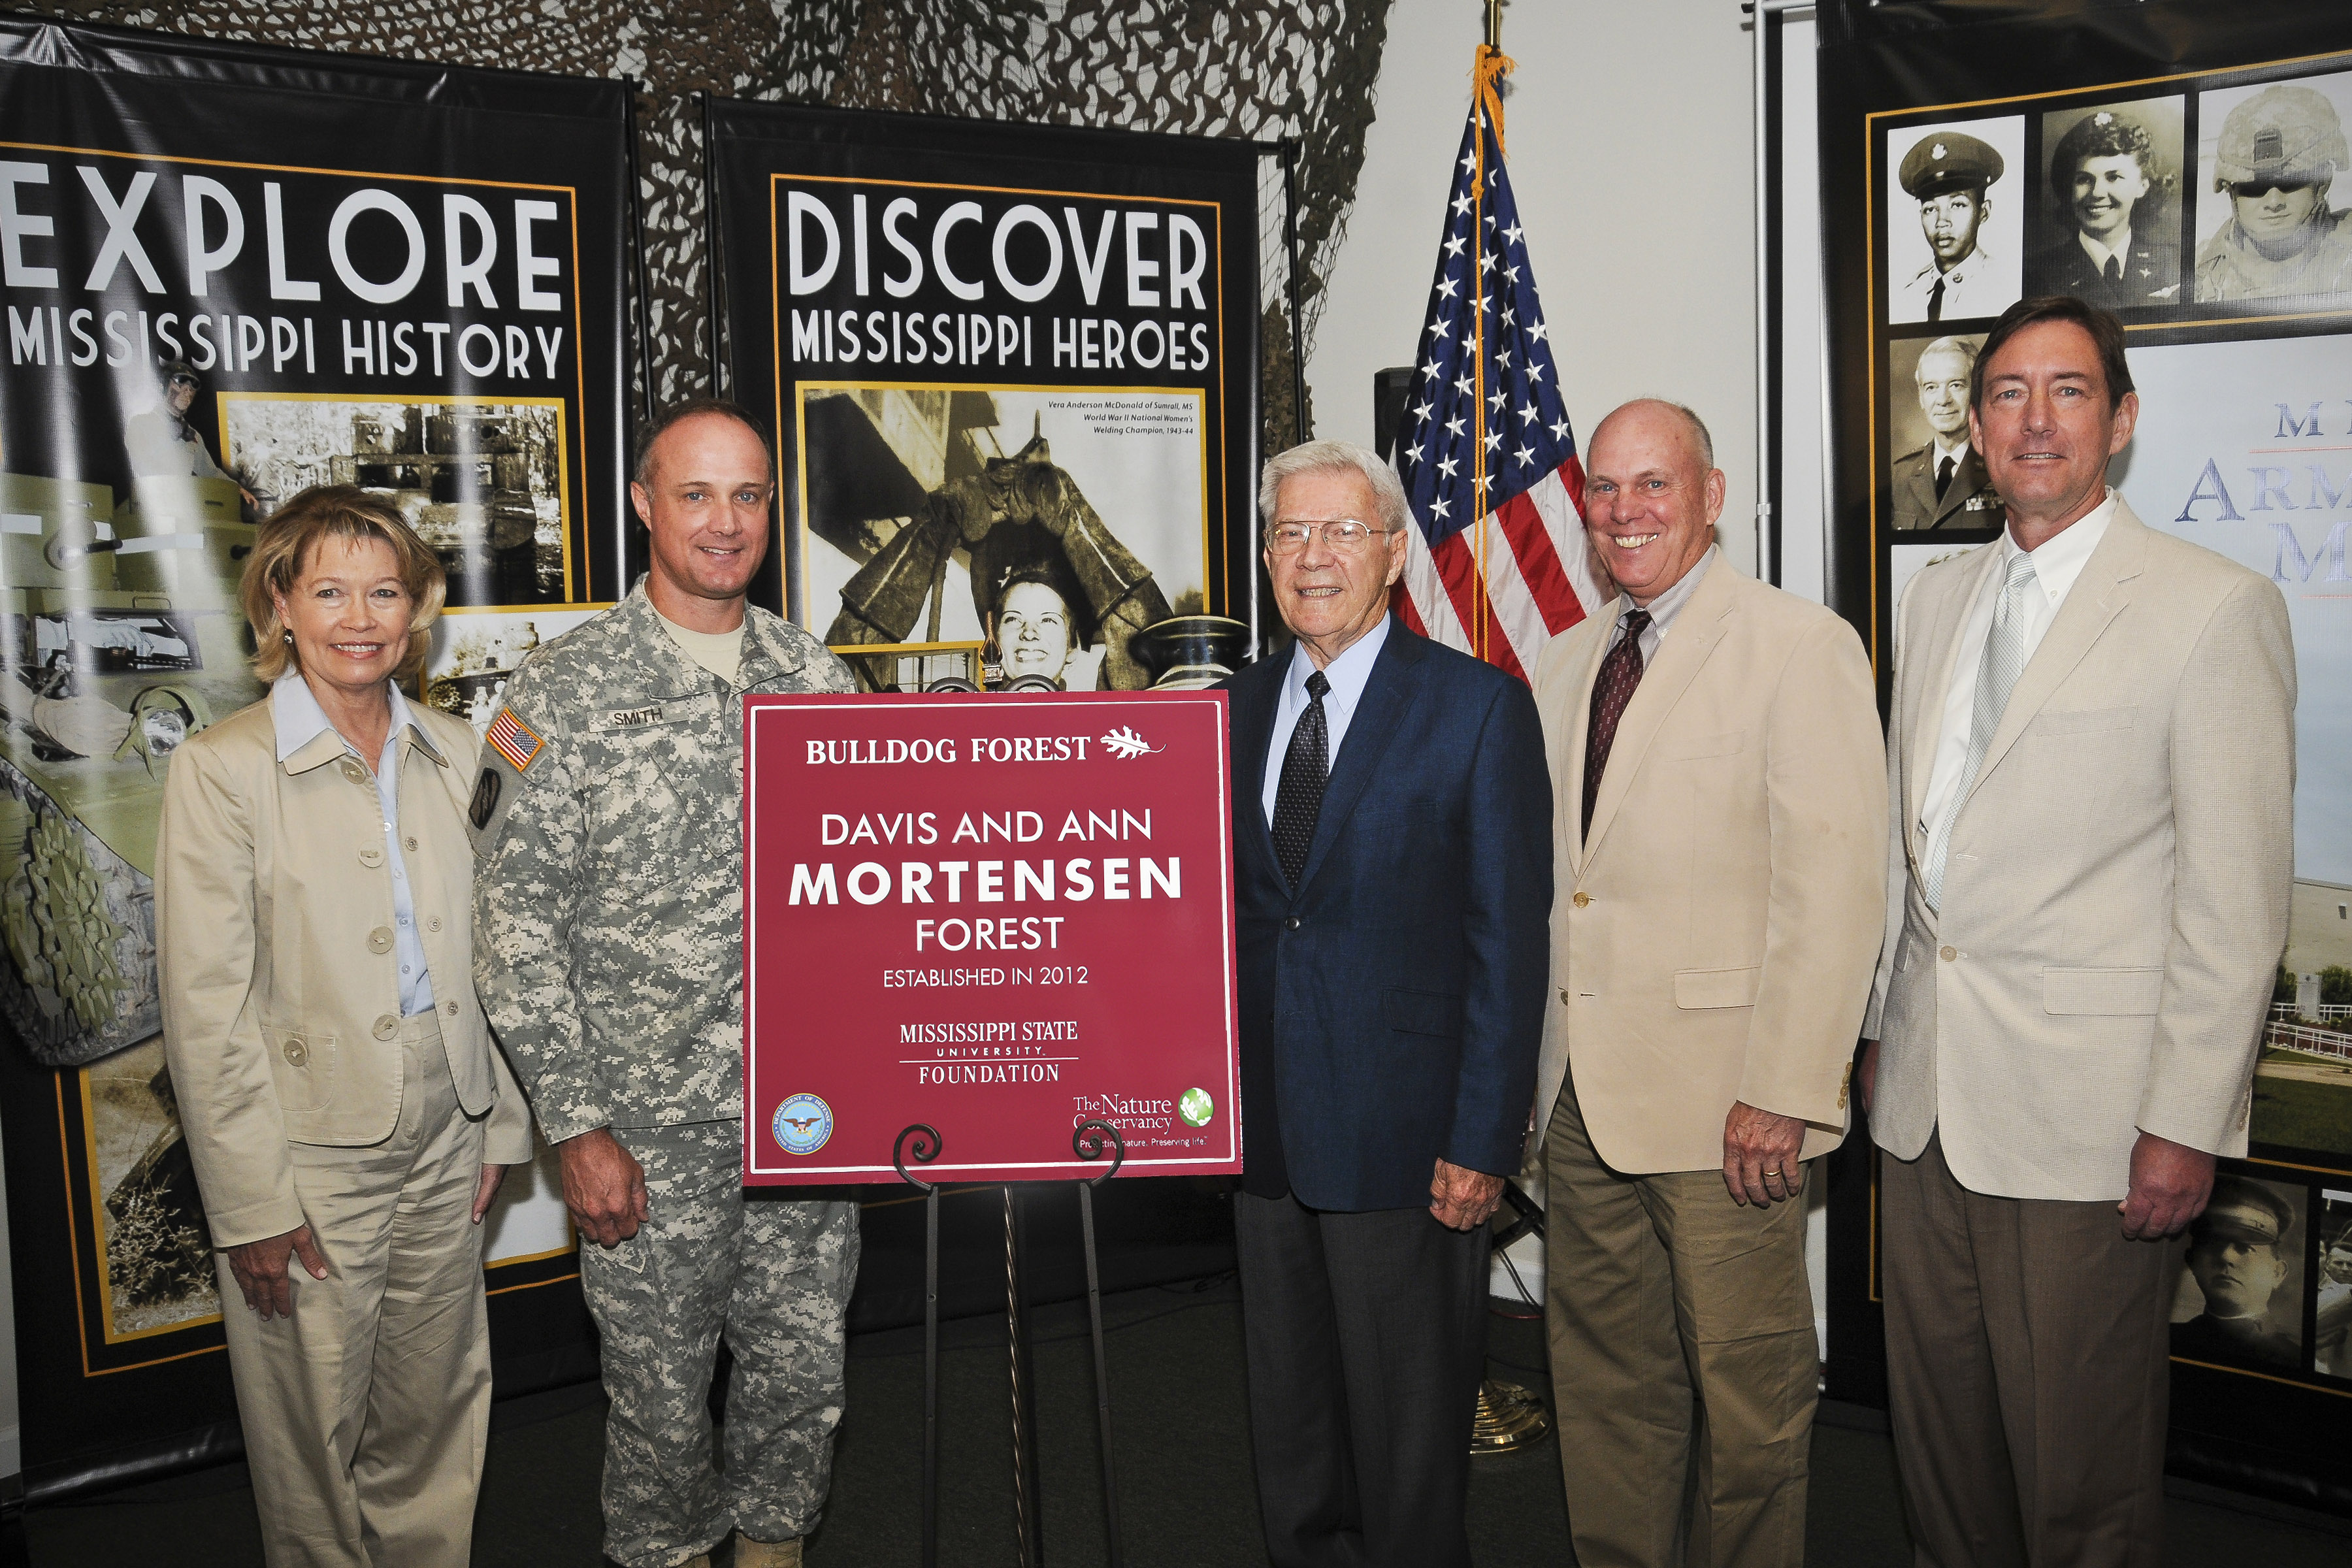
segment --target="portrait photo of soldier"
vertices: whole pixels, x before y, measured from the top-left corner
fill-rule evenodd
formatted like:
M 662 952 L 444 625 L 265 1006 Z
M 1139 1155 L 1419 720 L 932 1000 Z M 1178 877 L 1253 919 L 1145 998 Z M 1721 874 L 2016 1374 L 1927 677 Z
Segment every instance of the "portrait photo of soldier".
M 2020 296 L 2019 217 L 2001 183 L 2011 168 L 2022 168 L 2023 120 L 2010 118 L 1945 126 L 1904 128 L 1887 132 L 1889 181 L 1885 237 L 1888 260 L 1888 321 L 1895 323 L 1996 317 Z
M 2315 1289 L 2315 1370 L 2326 1375 L 2352 1381 L 2352 1192 L 2323 1191 Z
M 1891 407 L 1891 525 L 1897 531 L 1987 530 L 2000 527 L 2006 514 L 1979 454 L 1970 447 L 1968 416 L 1970 382 L 1983 338 L 1979 334 L 1894 341 L 1890 345 L 1888 384 Z
M 2345 226 L 2346 212 L 2331 205 L 2332 181 L 2349 163 L 2343 117 L 2352 102 L 2352 76 L 2337 75 L 2200 95 L 2200 126 L 2218 127 L 2200 156 L 2194 297 L 2200 304 L 2274 300 L 2294 307 L 2352 305 L 2352 233 Z
M 866 689 L 904 689 L 904 671 L 919 669 L 922 683 L 988 689 L 1140 689 L 1158 679 L 1144 630 L 1202 611 L 1207 516 L 1200 398 L 1196 395 L 852 386 L 807 389 L 803 395 L 806 488 L 800 584 L 809 626 L 846 658 Z M 961 648 L 961 663 L 950 670 L 945 654 Z
M 2026 261 L 2026 291 L 2031 295 L 2067 294 L 2119 312 L 2171 304 L 2181 298 L 2179 210 L 2174 196 L 2182 163 L 2181 100 L 2168 99 L 2045 113 L 2042 127 L 2049 205 L 2043 215 L 2044 243 Z
M 2189 1227 L 2187 1276 L 2175 1304 L 2171 1337 L 2172 1355 L 2195 1361 L 2294 1366 L 2301 1363 L 2302 1190 L 2225 1173 L 2217 1176 L 2205 1211 Z

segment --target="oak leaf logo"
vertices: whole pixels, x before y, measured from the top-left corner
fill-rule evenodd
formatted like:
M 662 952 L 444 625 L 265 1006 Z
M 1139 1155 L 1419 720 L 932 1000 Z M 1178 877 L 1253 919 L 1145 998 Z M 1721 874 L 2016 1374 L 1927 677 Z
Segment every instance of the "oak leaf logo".
M 1132 760 L 1142 755 L 1154 754 L 1165 748 L 1150 746 L 1130 725 L 1114 730 L 1102 738 L 1103 744 L 1122 760 Z

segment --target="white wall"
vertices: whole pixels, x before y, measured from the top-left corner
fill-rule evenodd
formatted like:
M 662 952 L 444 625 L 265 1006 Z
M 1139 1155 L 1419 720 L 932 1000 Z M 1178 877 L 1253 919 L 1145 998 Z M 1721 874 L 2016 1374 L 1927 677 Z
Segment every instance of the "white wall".
M 1750 51 L 1738 0 L 1518 0 L 1505 10 L 1502 45 L 1518 65 L 1504 108 L 1507 163 L 1571 417 L 1580 437 L 1621 401 L 1655 394 L 1691 405 L 1709 425 L 1729 489 L 1720 530 L 1727 552 L 1752 571 L 1755 399 Z M 1308 363 L 1318 435 L 1370 443 L 1373 371 L 1412 363 L 1444 218 L 1444 202 L 1467 110 L 1473 50 L 1484 37 L 1485 0 L 1395 0 L 1359 191 Z
M 1730 557 L 1755 570 L 1756 373 L 1751 37 L 1737 0 L 1519 0 L 1505 11 L 1502 47 L 1518 64 L 1505 107 L 1507 158 L 1573 421 L 1587 435 L 1610 408 L 1634 395 L 1659 395 L 1689 404 L 1708 422 L 1729 486 L 1718 532 Z M 1444 204 L 1469 100 L 1469 69 L 1485 26 L 1485 0 L 1395 0 L 1359 192 L 1307 366 L 1318 436 L 1370 442 L 1372 373 L 1412 362 L 1443 227 Z M 1825 522 L 1813 26 L 1808 14 L 1785 25 L 1782 74 L 1782 583 L 1793 592 L 1821 599 Z M 1826 1352 L 1826 1213 L 1816 1182 L 1807 1246 L 1817 1326 Z M 1514 1249 L 1526 1283 L 1539 1289 L 1536 1253 Z M 1497 1294 L 1517 1293 L 1498 1270 Z

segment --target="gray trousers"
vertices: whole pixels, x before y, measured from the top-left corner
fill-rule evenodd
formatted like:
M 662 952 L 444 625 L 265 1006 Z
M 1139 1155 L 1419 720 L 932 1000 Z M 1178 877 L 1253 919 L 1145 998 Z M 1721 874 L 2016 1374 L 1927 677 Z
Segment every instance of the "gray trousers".
M 610 1400 L 602 1492 L 605 1554 L 626 1568 L 669 1568 L 711 1548 L 738 1528 L 751 1540 L 775 1542 L 804 1535 L 815 1527 L 829 1484 L 833 1437 L 844 1407 L 844 1322 L 861 1248 L 856 1205 L 842 1201 L 783 1201 L 743 1191 L 731 1169 L 713 1180 L 708 1169 L 667 1175 L 647 1161 L 649 1218 L 635 1237 L 611 1249 L 582 1245 L 583 1289 L 602 1337 L 603 1378 Z M 721 1337 L 734 1356 L 726 1405 L 724 1473 L 715 1468 L 708 1396 Z
M 1421 1209 L 1348 1213 L 1308 1210 L 1290 1195 L 1272 1200 L 1244 1193 L 1234 1197 L 1253 1444 L 1265 1535 L 1274 1568 L 1468 1568 L 1465 1510 L 1471 1427 L 1486 1351 L 1488 1229 L 1454 1233 Z

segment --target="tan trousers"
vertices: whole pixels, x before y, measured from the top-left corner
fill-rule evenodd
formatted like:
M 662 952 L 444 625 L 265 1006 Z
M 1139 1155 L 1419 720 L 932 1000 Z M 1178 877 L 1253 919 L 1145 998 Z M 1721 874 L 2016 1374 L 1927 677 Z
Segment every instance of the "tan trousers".
M 1924 1568 L 2156 1568 L 2161 1559 L 2162 1475 L 2168 1408 L 2168 1309 L 2181 1247 L 2125 1239 L 2115 1203 L 2025 1200 L 1976 1194 L 1958 1184 L 1933 1136 L 1916 1162 L 1880 1153 L 1880 1231 L 1892 1428 L 1918 1563 Z
M 395 1131 L 383 1142 L 359 1149 L 289 1143 L 298 1196 L 331 1272 L 316 1281 L 294 1261 L 294 1315 L 263 1323 L 244 1303 L 225 1256 L 217 1260 L 229 1355 L 268 1568 L 466 1568 L 488 1427 L 491 1382 L 479 1229 L 469 1217 L 484 1151 L 484 1126 L 463 1114 L 432 1016 L 405 1021 L 404 1095 Z
M 1631 1177 L 1605 1166 L 1592 1147 L 1569 1080 L 1547 1128 L 1547 1318 L 1570 1534 L 1580 1568 L 1795 1568 L 1803 1559 L 1810 1436 L 1821 1370 L 1803 1255 L 1806 1215 L 1801 1199 L 1760 1210 L 1733 1204 L 1718 1170 Z

